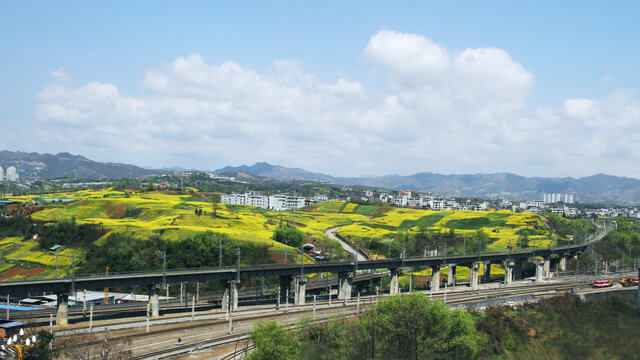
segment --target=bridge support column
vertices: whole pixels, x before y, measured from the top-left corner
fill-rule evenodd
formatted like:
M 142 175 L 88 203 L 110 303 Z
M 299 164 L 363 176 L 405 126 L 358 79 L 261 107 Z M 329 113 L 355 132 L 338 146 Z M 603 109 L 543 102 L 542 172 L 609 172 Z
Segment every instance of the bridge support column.
M 537 282 L 541 282 L 543 281 L 544 269 L 544 259 L 539 259 L 535 258 L 534 261 L 536 268 L 536 276 L 535 281 Z
M 437 265 L 432 267 L 431 290 L 432 291 L 439 291 L 440 287 L 440 267 L 441 266 Z
M 294 305 L 305 305 L 306 287 L 307 278 L 304 276 L 296 276 L 295 279 L 295 290 Z
M 280 304 L 284 304 L 288 301 L 287 296 L 289 292 L 292 278 L 290 275 L 284 275 L 279 277 L 280 291 Z
M 449 264 L 448 269 L 448 284 L 451 285 L 455 282 L 456 274 L 456 265 L 454 264 Z
M 151 316 L 154 317 L 159 317 L 159 298 L 158 289 L 154 287 L 150 288 L 149 296 L 149 300 L 151 311 Z
M 56 321 L 56 325 L 68 325 L 68 294 L 64 293 L 57 293 L 57 304 Z
M 237 285 L 241 282 L 237 280 L 228 280 L 222 282 L 224 289 L 222 299 L 222 309 L 228 309 L 231 311 L 236 311 L 238 308 L 238 292 Z
M 559 264 L 559 271 L 564 272 L 566 271 L 566 266 L 567 258 L 566 256 L 562 256 L 560 259 Z
M 478 290 L 478 283 L 479 263 L 472 263 L 470 267 L 470 280 L 471 290 Z
M 482 282 L 485 283 L 486 283 L 490 282 L 490 278 L 491 268 L 492 263 L 489 261 L 485 261 L 484 264 L 483 273 L 483 277 Z
M 551 277 L 550 268 L 550 260 L 547 256 L 547 258 L 544 258 L 544 262 L 543 269 L 544 270 L 543 275 L 544 278 L 547 279 Z
M 390 295 L 395 295 L 399 294 L 399 274 L 398 269 L 390 269 L 390 289 L 389 291 Z
M 352 282 L 354 274 L 351 272 L 339 272 L 338 275 L 339 284 L 338 295 L 338 299 L 342 300 L 351 298 L 352 286 Z
M 504 283 L 505 285 L 509 285 L 513 281 L 514 269 L 515 262 L 512 260 L 506 260 L 504 263 L 504 268 L 505 272 Z
M 513 280 L 522 280 L 522 260 L 514 260 L 513 275 Z

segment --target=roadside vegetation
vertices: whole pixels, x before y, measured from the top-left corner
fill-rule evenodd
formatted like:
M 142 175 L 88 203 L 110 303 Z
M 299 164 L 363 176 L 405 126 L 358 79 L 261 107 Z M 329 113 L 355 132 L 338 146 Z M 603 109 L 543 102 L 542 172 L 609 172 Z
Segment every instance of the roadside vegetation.
M 640 220 L 626 217 L 619 217 L 615 219 L 597 219 L 598 224 L 607 221 L 614 224 L 617 228 L 609 233 L 600 241 L 594 245 L 592 251 L 581 253 L 577 260 L 571 257 L 567 263 L 567 270 L 572 271 L 577 270 L 582 273 L 584 272 L 595 273 L 601 274 L 607 269 L 610 271 L 625 268 L 628 272 L 630 268 L 634 273 L 640 265 Z
M 603 303 L 586 303 L 571 295 L 540 300 L 538 304 L 527 304 L 517 307 L 491 307 L 482 312 L 452 311 L 440 301 L 432 302 L 422 292 L 382 299 L 379 304 L 356 318 L 336 317 L 321 325 L 305 319 L 290 329 L 272 320 L 259 321 L 250 337 L 256 347 L 247 358 L 254 360 L 269 359 L 534 359 L 633 359 L 640 353 L 640 343 L 636 341 L 640 334 L 640 320 L 632 303 L 614 297 Z

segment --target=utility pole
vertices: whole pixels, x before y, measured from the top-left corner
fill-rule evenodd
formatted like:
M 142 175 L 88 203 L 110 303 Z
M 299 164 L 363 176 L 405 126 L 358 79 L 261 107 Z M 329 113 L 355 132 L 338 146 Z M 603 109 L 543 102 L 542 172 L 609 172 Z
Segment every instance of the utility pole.
M 71 255 L 72 261 L 72 292 L 74 295 L 74 296 L 76 295 L 75 282 L 75 254 L 73 254 Z M 86 295 L 86 292 L 85 293 Z
M 58 279 L 58 273 L 59 265 L 58 258 L 60 245 L 56 244 L 56 267 L 55 278 Z
M 222 239 L 220 239 L 218 240 L 219 244 L 219 268 L 222 268 Z
M 163 259 L 163 285 L 166 286 L 166 273 L 167 269 L 166 260 L 166 250 L 161 250 L 163 251 L 158 250 L 157 249 L 155 254 Z
M 295 194 L 295 178 L 292 178 L 293 187 L 293 191 L 292 200 L 293 200 L 291 208 L 292 219 L 292 223 L 295 229 L 296 226 L 295 223 L 295 209 L 297 202 L 297 200 Z
M 236 252 L 237 258 L 237 279 L 235 280 L 239 281 L 240 279 L 240 259 L 241 249 L 239 248 L 234 248 L 233 250 L 235 254 Z

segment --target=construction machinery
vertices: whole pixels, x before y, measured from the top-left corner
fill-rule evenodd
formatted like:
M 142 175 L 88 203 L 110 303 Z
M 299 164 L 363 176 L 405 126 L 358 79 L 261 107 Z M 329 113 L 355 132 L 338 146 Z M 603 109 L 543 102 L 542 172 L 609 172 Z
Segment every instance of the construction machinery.
M 621 283 L 623 287 L 633 286 L 637 286 L 639 282 L 639 281 L 638 277 L 625 277 L 620 280 L 620 284 Z

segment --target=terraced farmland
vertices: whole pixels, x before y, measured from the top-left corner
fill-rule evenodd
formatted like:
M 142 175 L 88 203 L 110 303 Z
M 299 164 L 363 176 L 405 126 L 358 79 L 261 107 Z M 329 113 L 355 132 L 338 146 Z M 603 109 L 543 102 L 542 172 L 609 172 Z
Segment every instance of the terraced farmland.
M 124 233 L 141 240 L 154 236 L 171 241 L 180 241 L 202 232 L 209 231 L 227 234 L 235 241 L 267 246 L 269 253 L 283 254 L 285 246 L 272 240 L 273 231 L 279 226 L 293 224 L 304 233 L 306 240 L 324 248 L 328 247 L 338 254 L 343 251 L 341 247 L 326 238 L 323 232 L 330 227 L 343 226 L 337 233 L 361 245 L 370 239 L 385 240 L 402 233 L 411 235 L 426 229 L 431 232 L 445 232 L 455 228 L 456 235 L 471 236 L 478 230 L 484 230 L 492 238 L 487 250 L 494 251 L 504 251 L 510 244 L 514 245 L 519 236 L 526 232 L 530 241 L 535 240 L 538 247 L 550 244 L 550 237 L 540 216 L 527 213 L 518 214 L 510 212 L 432 211 L 384 206 L 364 205 L 334 201 L 314 205 L 294 212 L 275 212 L 250 206 L 211 204 L 212 194 L 206 194 L 195 191 L 183 194 L 163 192 L 139 193 L 104 189 L 42 195 L 41 198 L 72 198 L 73 203 L 47 202 L 41 205 L 45 208 L 33 214 L 32 219 L 44 221 L 59 221 L 65 219 L 73 219 L 78 223 L 100 224 L 105 230 L 105 235 L 97 241 L 102 242 L 113 233 Z M 41 276 L 52 277 L 55 258 L 39 249 L 35 239 L 6 238 L 0 240 L 0 253 L 5 260 L 0 265 L 0 273 L 17 268 L 42 268 Z M 75 255 L 77 260 L 83 257 L 82 250 L 64 248 L 59 259 L 61 275 L 70 273 L 70 255 Z M 18 196 L 10 199 L 25 202 L 38 201 L 35 196 Z M 291 255 L 297 250 L 289 249 Z

